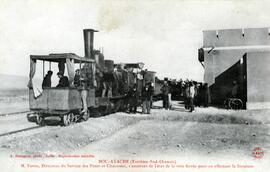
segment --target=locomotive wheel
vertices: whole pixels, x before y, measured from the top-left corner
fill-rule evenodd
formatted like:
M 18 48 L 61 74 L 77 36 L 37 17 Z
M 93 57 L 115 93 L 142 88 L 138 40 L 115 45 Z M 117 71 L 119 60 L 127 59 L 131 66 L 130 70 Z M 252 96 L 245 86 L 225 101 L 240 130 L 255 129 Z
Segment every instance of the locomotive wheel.
M 45 122 L 44 117 L 43 117 L 39 115 L 37 115 L 36 118 L 36 124 L 40 126 L 44 126 L 45 124 Z
M 65 114 L 62 118 L 62 122 L 63 126 L 67 126 L 74 122 L 74 114 L 72 113 L 67 113 L 69 114 Z
M 94 117 L 98 117 L 102 116 L 100 110 L 101 109 L 94 108 L 96 109 L 91 109 L 90 113 L 91 111 L 91 116 Z
M 90 114 L 88 109 L 87 111 L 82 114 L 82 117 L 84 121 L 86 121 L 90 118 Z
M 123 107 L 122 103 L 123 104 L 122 100 L 118 100 L 115 102 L 114 111 L 115 112 L 117 112 L 121 110 L 122 107 L 123 109 L 122 105 Z
M 71 117 L 71 124 L 72 124 L 76 123 L 77 119 L 76 121 L 76 114 L 72 113 L 70 113 Z

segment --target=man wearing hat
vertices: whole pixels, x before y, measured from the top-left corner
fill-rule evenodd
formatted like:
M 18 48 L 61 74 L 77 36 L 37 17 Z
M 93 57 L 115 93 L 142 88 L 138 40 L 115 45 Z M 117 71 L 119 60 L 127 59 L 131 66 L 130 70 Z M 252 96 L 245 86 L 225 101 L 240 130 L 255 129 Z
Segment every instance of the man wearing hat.
M 164 83 L 161 89 L 162 95 L 163 93 L 163 109 L 164 107 L 167 111 L 170 107 L 168 106 L 170 106 L 169 104 L 169 100 L 170 88 L 168 84 L 168 78 L 164 78 Z
M 51 87 L 51 79 L 53 72 L 50 70 L 49 70 L 43 80 L 42 84 L 42 88 Z
M 67 76 L 64 76 L 64 75 L 63 71 L 59 71 L 57 74 L 58 77 L 60 78 L 59 83 L 56 87 L 60 87 L 58 88 L 65 87 L 69 87 L 69 81 Z
M 154 91 L 151 85 L 151 82 L 150 82 L 146 84 L 142 91 L 142 99 L 143 105 L 142 110 L 142 114 L 146 114 L 144 113 L 150 114 L 151 106 L 151 102 L 152 96 Z
M 191 113 L 194 109 L 194 97 L 196 96 L 196 92 L 195 83 L 197 82 L 192 81 L 194 82 L 190 82 L 189 85 L 189 103 L 190 111 Z

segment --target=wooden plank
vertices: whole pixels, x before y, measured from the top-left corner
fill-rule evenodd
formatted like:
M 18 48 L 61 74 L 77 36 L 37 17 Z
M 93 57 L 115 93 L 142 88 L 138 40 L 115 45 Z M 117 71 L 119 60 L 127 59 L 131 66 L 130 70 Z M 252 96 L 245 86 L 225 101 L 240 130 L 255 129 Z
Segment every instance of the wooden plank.
M 51 88 L 47 89 L 44 89 L 42 95 L 37 98 L 34 98 L 34 93 L 32 89 L 30 89 L 29 94 L 29 105 L 31 110 L 37 109 L 49 111 L 65 110 L 69 111 L 70 110 L 81 109 L 82 107 L 82 103 L 80 93 L 80 91 L 76 89 L 72 89 L 64 88 L 63 89 L 59 88 Z M 88 107 L 94 107 L 95 105 L 95 89 L 90 89 L 88 95 L 87 99 L 87 103 Z
M 69 109 L 81 109 L 82 107 L 82 103 L 80 93 L 77 89 L 71 89 L 70 91 L 69 89 L 68 99 L 68 103 Z
M 80 95 L 77 89 L 64 89 L 66 88 L 61 89 L 57 88 L 58 89 L 51 89 L 49 90 L 48 103 L 48 108 L 51 110 L 68 110 L 79 109 L 82 107 L 81 102 Z
M 29 104 L 30 110 L 33 109 L 46 109 L 48 108 L 47 104 L 47 100 L 48 92 L 47 90 L 43 90 L 42 96 L 41 94 L 40 96 L 36 98 L 34 97 L 34 93 L 33 89 L 30 89 L 29 92 Z

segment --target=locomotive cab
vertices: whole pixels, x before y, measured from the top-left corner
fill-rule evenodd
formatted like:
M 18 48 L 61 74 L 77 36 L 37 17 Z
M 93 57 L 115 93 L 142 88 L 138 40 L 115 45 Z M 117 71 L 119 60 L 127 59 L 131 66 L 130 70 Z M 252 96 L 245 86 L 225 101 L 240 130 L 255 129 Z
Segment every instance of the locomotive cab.
M 28 88 L 29 86 L 29 105 L 30 109 L 33 113 L 28 115 L 28 119 L 35 116 L 37 124 L 42 125 L 44 124 L 44 118 L 51 116 L 57 116 L 61 118 L 63 125 L 67 125 L 80 119 L 88 120 L 89 116 L 89 109 L 95 106 L 95 90 L 94 86 L 95 74 L 95 61 L 91 59 L 83 57 L 78 56 L 74 54 L 69 53 L 67 54 L 60 54 L 38 55 L 30 55 L 30 70 Z M 58 71 L 64 73 L 65 69 L 68 76 L 68 86 L 62 87 L 46 87 L 40 88 L 33 82 L 33 78 L 36 72 L 36 61 L 43 61 L 43 79 L 44 77 L 44 66 L 45 62 L 49 62 L 51 71 L 51 63 L 58 63 Z M 75 84 L 74 80 L 75 76 L 75 65 L 80 66 L 76 71 L 80 71 L 79 82 Z M 84 107 L 85 105 L 87 109 Z

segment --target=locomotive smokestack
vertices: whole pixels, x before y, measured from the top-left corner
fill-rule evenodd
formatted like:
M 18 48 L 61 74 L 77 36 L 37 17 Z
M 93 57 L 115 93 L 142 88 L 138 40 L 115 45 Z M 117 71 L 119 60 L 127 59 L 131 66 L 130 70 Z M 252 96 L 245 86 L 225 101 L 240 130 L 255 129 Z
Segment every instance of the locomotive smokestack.
M 85 29 L 83 30 L 84 38 L 85 53 L 85 57 L 90 58 L 94 58 L 93 52 L 94 36 L 94 32 L 99 32 L 93 29 Z

